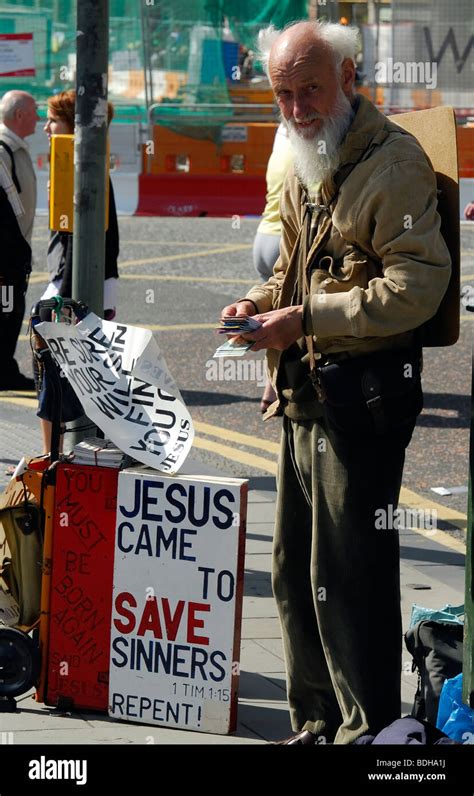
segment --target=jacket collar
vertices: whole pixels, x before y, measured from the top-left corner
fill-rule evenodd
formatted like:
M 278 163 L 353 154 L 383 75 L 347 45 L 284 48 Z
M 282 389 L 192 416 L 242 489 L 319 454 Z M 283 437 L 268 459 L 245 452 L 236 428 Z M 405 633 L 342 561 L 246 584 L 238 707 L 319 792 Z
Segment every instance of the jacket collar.
M 322 186 L 322 194 L 326 202 L 335 194 L 338 182 L 338 175 L 342 175 L 345 167 L 357 162 L 376 136 L 381 132 L 387 122 L 386 117 L 377 110 L 370 100 L 362 95 L 357 95 L 358 105 L 350 127 L 341 144 L 340 151 L 340 164 L 335 174 L 325 180 Z
M 4 124 L 0 124 L 0 138 L 3 138 L 10 146 L 13 152 L 21 148 L 29 152 L 29 146 L 27 142 L 11 130 Z

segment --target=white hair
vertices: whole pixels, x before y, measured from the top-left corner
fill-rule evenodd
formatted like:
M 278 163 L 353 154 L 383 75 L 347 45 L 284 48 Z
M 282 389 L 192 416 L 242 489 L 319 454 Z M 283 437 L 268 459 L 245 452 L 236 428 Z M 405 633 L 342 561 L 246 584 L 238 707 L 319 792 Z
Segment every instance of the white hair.
M 336 67 L 341 66 L 344 60 L 350 58 L 354 63 L 358 47 L 358 30 L 352 27 L 335 23 L 314 21 L 307 24 L 314 25 L 315 38 L 322 40 L 329 45 L 333 53 Z M 259 59 L 263 63 L 265 71 L 268 76 L 268 65 L 271 48 L 280 35 L 301 22 L 294 22 L 280 30 L 271 25 L 259 31 L 258 40 Z
M 18 110 L 22 110 L 28 102 L 34 98 L 27 92 L 16 90 L 10 90 L 2 98 L 0 107 L 1 113 L 1 118 L 4 120 L 11 120 L 15 118 L 15 115 Z

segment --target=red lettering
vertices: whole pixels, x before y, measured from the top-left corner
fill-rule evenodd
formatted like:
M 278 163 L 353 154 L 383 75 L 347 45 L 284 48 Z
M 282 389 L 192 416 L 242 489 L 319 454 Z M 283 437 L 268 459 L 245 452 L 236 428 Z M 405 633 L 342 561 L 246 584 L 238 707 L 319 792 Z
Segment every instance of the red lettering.
M 136 632 L 138 636 L 144 636 L 148 630 L 152 632 L 155 639 L 163 639 L 162 621 L 164 624 L 167 640 L 172 642 L 176 640 L 186 607 L 187 609 L 187 644 L 209 645 L 209 636 L 198 635 L 196 631 L 205 627 L 205 619 L 196 615 L 202 612 L 210 612 L 211 608 L 209 603 L 187 602 L 179 599 L 173 612 L 168 598 L 158 598 L 154 597 L 146 599 Z M 115 600 L 115 609 L 120 618 L 114 618 L 114 626 L 122 634 L 132 633 L 138 623 L 133 609 L 138 607 L 136 599 L 130 592 L 121 592 Z M 78 605 L 83 608 L 85 600 Z M 161 604 L 159 608 L 158 599 Z
M 162 633 L 156 597 L 146 600 L 145 605 L 139 627 L 137 633 L 139 636 L 143 636 L 150 629 L 153 633 L 155 638 L 162 639 Z
M 121 633 L 130 633 L 134 630 L 136 622 L 133 612 L 124 606 L 127 602 L 132 608 L 137 608 L 137 603 L 133 595 L 127 592 L 125 592 L 118 595 L 115 601 L 115 606 L 116 612 L 128 621 L 123 622 L 118 619 L 114 619 L 114 624 L 117 630 Z
M 196 618 L 195 613 L 204 611 L 209 612 L 210 610 L 210 604 L 203 604 L 192 602 L 190 602 L 188 606 L 187 637 L 187 642 L 190 644 L 196 644 L 209 645 L 209 637 L 197 636 L 194 632 L 196 628 L 204 628 L 204 620 L 202 619 Z
M 162 598 L 162 604 L 167 636 L 168 640 L 175 641 L 185 606 L 185 602 L 181 600 L 177 602 L 177 606 L 173 616 L 171 616 L 169 601 L 167 598 Z

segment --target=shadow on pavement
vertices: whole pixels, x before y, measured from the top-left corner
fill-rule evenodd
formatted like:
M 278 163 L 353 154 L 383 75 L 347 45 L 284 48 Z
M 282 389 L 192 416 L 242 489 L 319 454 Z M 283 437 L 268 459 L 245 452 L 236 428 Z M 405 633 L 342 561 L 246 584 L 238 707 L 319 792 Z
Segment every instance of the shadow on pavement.
M 421 561 L 425 564 L 429 563 L 442 564 L 448 566 L 455 566 L 464 569 L 465 565 L 465 557 L 462 553 L 452 552 L 445 549 L 439 550 L 435 550 L 424 547 L 420 549 L 413 547 L 402 546 L 400 550 L 401 557 L 405 560 Z
M 234 403 L 259 403 L 260 399 L 236 394 L 226 393 L 191 390 L 181 390 L 181 394 L 186 405 L 191 406 L 222 405 Z
M 424 410 L 417 420 L 417 425 L 424 427 L 459 428 L 465 428 L 469 427 L 470 421 L 470 397 L 467 395 L 463 395 L 447 393 L 434 393 L 424 392 Z M 436 410 L 445 410 L 457 412 L 457 417 L 452 417 L 434 414 L 430 414 L 429 409 Z

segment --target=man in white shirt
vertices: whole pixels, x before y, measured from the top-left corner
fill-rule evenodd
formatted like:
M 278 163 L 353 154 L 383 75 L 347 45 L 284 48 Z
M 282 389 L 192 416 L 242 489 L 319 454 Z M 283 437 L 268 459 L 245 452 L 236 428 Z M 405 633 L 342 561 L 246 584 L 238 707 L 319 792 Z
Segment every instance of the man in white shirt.
M 23 213 L 16 217 L 22 236 L 30 247 L 31 243 L 37 197 L 36 178 L 26 138 L 34 133 L 38 119 L 37 106 L 34 97 L 25 91 L 14 90 L 6 93 L 1 102 L 2 123 L 0 127 L 0 159 L 7 170 L 11 178 L 22 205 Z M 12 288 L 14 292 L 13 310 L 9 304 L 1 308 L 2 316 L 2 354 L 0 364 L 0 389 L 12 389 L 16 390 L 35 389 L 33 380 L 22 375 L 14 358 L 14 354 L 24 315 L 27 278 L 22 279 L 20 273 Z M 12 204 L 11 194 L 9 199 Z

